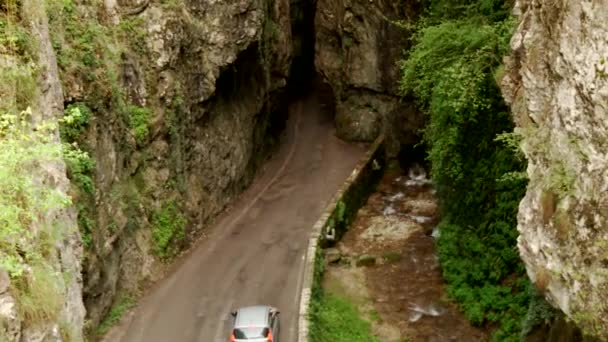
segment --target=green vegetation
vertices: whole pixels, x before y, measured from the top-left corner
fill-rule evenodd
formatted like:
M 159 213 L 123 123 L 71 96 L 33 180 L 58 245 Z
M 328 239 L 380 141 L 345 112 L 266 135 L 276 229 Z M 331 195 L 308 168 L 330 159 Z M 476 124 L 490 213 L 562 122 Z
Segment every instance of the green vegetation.
M 145 143 L 149 132 L 148 122 L 150 115 L 149 109 L 133 105 L 123 89 L 118 73 L 119 67 L 131 50 L 143 57 L 146 51 L 145 32 L 142 18 L 125 18 L 117 26 L 108 25 L 96 16 L 98 7 L 102 4 L 98 1 L 78 5 L 72 0 L 46 0 L 53 43 L 57 56 L 60 73 L 65 89 L 72 89 L 75 84 L 81 85 L 84 91 L 79 91 L 82 102 L 75 105 L 79 107 L 84 118 L 92 112 L 113 112 L 118 114 L 133 134 L 137 144 Z M 86 114 L 82 107 L 90 108 Z
M 150 111 L 146 108 L 135 106 L 128 106 L 129 120 L 129 126 L 133 132 L 136 140 L 137 144 L 141 145 L 147 140 L 149 132 Z
M 526 336 L 532 332 L 535 327 L 550 322 L 556 317 L 558 311 L 550 306 L 536 291 L 533 287 L 529 288 L 531 298 L 530 305 L 522 325 L 520 340 L 524 341 Z
M 143 27 L 144 23 L 144 19 L 140 17 L 135 17 L 133 18 L 125 18 L 121 19 L 119 26 L 118 36 L 124 41 L 128 42 L 133 52 L 141 55 L 145 54 L 147 49 L 145 40 L 146 32 Z
M 70 198 L 50 182 L 40 182 L 48 176 L 41 169 L 41 165 L 61 161 L 61 146 L 55 142 L 56 122 L 40 121 L 40 115 L 34 115 L 30 105 L 36 100 L 38 67 L 35 60 L 37 41 L 28 31 L 21 15 L 21 2 L 16 0 L 7 0 L 0 4 L 0 92 L 0 196 L 0 267 L 7 271 L 11 280 L 11 293 L 17 301 L 19 318 L 28 324 L 55 319 L 61 309 L 61 293 L 63 282 L 61 273 L 51 267 L 50 262 L 56 258 L 56 241 L 63 238 L 64 226 L 48 217 L 47 213 L 70 206 Z M 0 327 L 0 336 L 5 332 Z
M 96 213 L 94 177 L 95 163 L 90 154 L 92 149 L 87 142 L 86 135 L 91 119 L 94 115 L 100 118 L 111 116 L 121 118 L 115 128 L 116 132 L 123 135 L 133 134 L 135 144 L 123 144 L 121 152 L 128 153 L 138 146 L 143 146 L 149 137 L 150 109 L 131 104 L 118 73 L 121 67 L 130 56 L 146 56 L 144 21 L 140 18 L 122 18 L 119 25 L 112 25 L 106 22 L 107 18 L 99 15 L 102 2 L 98 0 L 81 3 L 71 0 L 46 0 L 46 4 L 53 46 L 56 52 L 61 76 L 65 91 L 77 95 L 76 102 L 67 106 L 60 128 L 61 139 L 64 144 L 64 159 L 77 197 L 78 221 L 84 245 L 89 248 L 93 245 L 96 234 Z M 135 208 L 140 204 L 132 205 L 131 198 L 112 198 Z M 111 233 L 115 225 L 110 225 L 107 231 Z
M 500 134 L 513 131 L 509 110 L 503 100 L 495 78 L 500 72 L 502 57 L 508 53 L 508 43 L 515 23 L 508 16 L 508 3 L 498 0 L 457 1 L 433 0 L 427 4 L 427 11 L 413 38 L 415 44 L 402 64 L 402 77 L 401 88 L 405 96 L 413 96 L 430 120 L 424 134 L 424 140 L 429 147 L 428 158 L 432 166 L 432 175 L 444 217 L 439 227 L 442 233 L 438 241 L 438 251 L 445 278 L 448 284 L 448 294 L 457 301 L 468 319 L 475 324 L 499 324 L 492 338 L 497 341 L 518 341 L 524 319 L 532 296 L 528 290 L 530 286 L 516 248 L 516 216 L 519 202 L 525 193 L 526 179 L 522 176 L 525 165 L 520 153 L 513 153 L 514 138 Z
M 0 114 L 8 113 L 17 114 L 25 109 L 32 103 L 37 89 L 36 79 L 38 67 L 35 63 L 36 44 L 34 39 L 23 25 L 20 13 L 20 3 L 16 0 L 5 0 L 0 6 L 0 59 L 1 63 L 0 68 Z
M 77 103 L 75 104 L 71 104 L 67 106 L 64 112 L 64 116 L 63 121 L 59 128 L 61 141 L 72 143 L 78 141 L 81 136 L 85 131 L 88 126 L 92 113 L 90 109 L 83 103 Z
M 371 335 L 371 324 L 360 318 L 359 313 L 356 307 L 346 299 L 330 293 L 325 293 L 318 302 L 313 302 L 310 333 L 311 341 L 316 342 L 377 342 L 378 340 Z
M 97 328 L 96 333 L 97 336 L 101 336 L 105 334 L 111 327 L 118 323 L 123 315 L 130 309 L 135 306 L 136 300 L 133 296 L 126 295 L 122 296 L 112 308 L 109 313 L 106 317 Z
M 185 229 L 186 221 L 179 209 L 174 202 L 168 202 L 158 211 L 153 214 L 152 219 L 152 233 L 154 245 L 154 251 L 156 255 L 163 259 L 168 259 L 174 256 L 180 243 L 182 242 L 185 237 Z
M 309 312 L 310 326 L 309 331 L 309 335 L 312 342 L 377 342 L 378 340 L 371 335 L 371 324 L 361 318 L 355 305 L 346 298 L 324 291 L 321 285 L 324 268 L 322 253 L 320 247 L 316 252 L 312 291 Z
M 118 50 L 111 47 L 115 47 L 112 31 L 87 12 L 95 13 L 96 1 L 88 5 L 81 4 L 77 6 L 73 0 L 46 0 L 53 45 L 57 53 L 57 58 L 61 71 L 62 79 L 64 83 L 80 80 L 87 80 L 87 86 L 98 93 L 99 100 L 117 87 L 116 75 L 113 74 L 118 58 Z
M 68 178 L 74 186 L 77 193 L 78 200 L 75 204 L 78 212 L 78 224 L 80 231 L 83 244 L 87 249 L 91 248 L 93 241 L 93 234 L 95 227 L 95 222 L 93 215 L 95 204 L 94 196 L 95 194 L 95 188 L 93 178 L 93 174 L 95 167 L 95 162 L 88 152 L 82 150 L 79 144 L 87 145 L 83 135 L 87 129 L 92 112 L 84 103 L 75 103 L 67 106 L 63 117 L 60 121 L 59 130 L 61 139 L 63 143 L 63 158 L 66 165 Z
M 55 241 L 61 237 L 61 226 L 57 226 L 43 216 L 50 211 L 64 208 L 70 204 L 69 197 L 52 186 L 41 185 L 38 179 L 44 176 L 37 172 L 40 163 L 55 162 L 61 159 L 61 147 L 52 140 L 56 125 L 52 123 L 43 123 L 33 126 L 29 123 L 32 115 L 29 109 L 16 115 L 4 113 L 0 115 L 0 200 L 0 267 L 7 270 L 12 281 L 11 286 L 19 304 L 19 313 L 21 318 L 29 322 L 35 322 L 55 318 L 61 308 L 59 293 L 62 275 L 50 267 L 47 261 L 55 255 Z

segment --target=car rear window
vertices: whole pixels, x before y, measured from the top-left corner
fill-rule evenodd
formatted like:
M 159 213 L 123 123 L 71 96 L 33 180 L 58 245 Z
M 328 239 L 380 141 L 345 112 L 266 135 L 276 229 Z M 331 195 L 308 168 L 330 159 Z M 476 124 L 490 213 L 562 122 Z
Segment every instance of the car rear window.
M 268 337 L 269 332 L 269 328 L 259 327 L 242 327 L 234 329 L 234 334 L 236 339 L 249 339 L 264 338 Z

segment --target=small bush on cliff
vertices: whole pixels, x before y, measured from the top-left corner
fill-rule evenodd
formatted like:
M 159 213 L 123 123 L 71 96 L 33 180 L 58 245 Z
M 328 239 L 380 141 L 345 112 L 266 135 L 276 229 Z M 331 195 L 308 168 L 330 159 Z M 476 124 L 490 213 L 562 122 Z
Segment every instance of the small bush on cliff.
M 179 209 L 174 202 L 168 202 L 159 210 L 154 213 L 152 217 L 152 233 L 154 245 L 154 251 L 156 255 L 163 259 L 168 259 L 174 256 L 176 252 L 178 244 L 182 242 L 185 237 L 185 229 L 186 221 Z
M 516 249 L 516 217 L 518 204 L 525 191 L 526 180 L 512 175 L 520 175 L 524 168 L 522 159 L 508 146 L 497 139 L 498 135 L 513 130 L 508 107 L 504 103 L 494 76 L 507 50 L 514 22 L 508 18 L 505 3 L 497 0 L 461 1 L 434 0 L 429 2 L 427 17 L 414 37 L 415 44 L 402 65 L 402 88 L 404 95 L 413 95 L 430 119 L 423 138 L 429 147 L 428 157 L 432 167 L 432 177 L 442 209 L 441 235 L 438 241 L 438 251 L 449 295 L 459 303 L 467 318 L 473 323 L 498 322 L 500 327 L 494 332 L 494 341 L 517 341 L 521 330 L 521 322 L 527 311 L 530 298 L 527 279 Z
M 148 138 L 149 130 L 150 110 L 146 108 L 132 105 L 128 107 L 129 125 L 134 135 L 137 144 L 143 144 L 146 140 Z

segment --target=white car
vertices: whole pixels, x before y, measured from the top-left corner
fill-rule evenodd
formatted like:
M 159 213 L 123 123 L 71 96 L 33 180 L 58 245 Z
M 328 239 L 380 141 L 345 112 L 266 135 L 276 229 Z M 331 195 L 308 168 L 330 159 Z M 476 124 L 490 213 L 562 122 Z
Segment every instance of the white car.
M 234 322 L 230 338 L 230 342 L 239 342 L 243 341 L 252 342 L 279 342 L 279 311 L 274 307 L 262 305 L 250 306 L 241 308 L 232 312 L 234 318 Z

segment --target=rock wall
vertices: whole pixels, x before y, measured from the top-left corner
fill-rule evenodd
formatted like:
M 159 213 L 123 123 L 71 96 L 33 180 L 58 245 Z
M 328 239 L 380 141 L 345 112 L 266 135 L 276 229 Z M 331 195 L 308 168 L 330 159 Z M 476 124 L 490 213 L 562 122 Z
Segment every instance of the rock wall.
M 527 174 L 529 181 L 527 192 L 519 207 L 518 224 L 519 233 L 518 246 L 530 277 L 551 303 L 577 324 L 585 334 L 608 339 L 608 183 L 608 153 L 606 136 L 608 132 L 608 1 L 574 1 L 518 0 L 515 9 L 519 17 L 519 24 L 511 42 L 512 54 L 506 61 L 506 72 L 502 82 L 504 96 L 511 105 L 518 132 L 523 138 L 521 145 L 528 162 Z
M 20 242 L 13 241 L 21 250 L 25 270 L 21 276 L 11 279 L 8 272 L 0 266 L 0 340 L 8 342 L 51 341 L 84 341 L 82 330 L 85 317 L 85 310 L 82 299 L 82 288 L 81 261 L 83 250 L 77 223 L 75 206 L 53 206 L 44 212 L 38 213 L 34 211 L 24 236 Z M 32 90 L 29 106 L 33 124 L 55 122 L 63 113 L 63 98 L 56 60 L 49 33 L 48 19 L 43 10 L 35 0 L 23 0 L 15 9 L 32 47 L 30 59 L 22 57 L 21 63 L 26 62 L 45 66 L 32 75 L 35 86 Z M 37 161 L 33 168 L 21 172 L 28 172 L 36 185 L 67 199 L 70 183 L 67 177 L 65 163 L 58 158 Z M 18 65 L 5 65 L 10 56 L 4 49 L 0 55 L 2 79 L 7 80 L 4 68 Z M 52 128 L 50 144 L 60 144 L 57 128 Z M 38 200 L 44 201 L 45 193 L 40 191 Z M 26 93 L 27 89 L 14 89 L 18 92 Z M 24 300 L 41 301 L 24 304 Z M 2 101 L 11 100 L 3 97 Z M 42 256 L 44 260 L 36 260 Z M 6 114 L 3 107 L 2 115 Z
M 291 59 L 291 39 L 289 19 L 289 2 L 285 0 L 247 0 L 235 2 L 209 1 L 174 1 L 169 5 L 162 1 L 121 0 L 104 2 L 104 11 L 112 19 L 103 25 L 117 27 L 138 23 L 135 34 L 120 43 L 123 50 L 116 72 L 128 102 L 150 110 L 149 133 L 144 141 L 136 141 L 116 110 L 97 109 L 86 134 L 96 162 L 95 180 L 96 192 L 92 211 L 96 229 L 86 263 L 84 297 L 91 326 L 96 326 L 112 306 L 126 296 L 136 295 L 147 283 L 158 280 L 165 264 L 155 251 L 155 216 L 169 204 L 175 203 L 186 222 L 186 239 L 172 239 L 171 256 L 189 244 L 251 181 L 257 168 L 271 150 L 286 117 L 286 110 L 281 95 L 286 85 Z M 78 78 L 66 87 L 66 92 L 73 102 L 87 101 L 86 79 Z M 103 102 L 112 102 L 110 95 Z
M 335 115 L 338 135 L 346 140 L 361 141 L 372 141 L 381 132 L 386 132 L 389 154 L 394 154 L 399 150 L 398 142 L 413 144 L 412 133 L 423 126 L 422 116 L 409 104 L 400 103 L 398 85 L 400 76 L 398 62 L 402 56 L 403 50 L 407 49 L 410 32 L 394 23 L 394 21 L 413 21 L 418 13 L 419 2 L 389 0 L 318 0 L 315 21 L 316 46 L 315 65 L 317 71 L 332 88 L 336 99 Z
M 54 269 L 67 276 L 59 289 L 64 303 L 57 321 L 29 326 L 18 319 L 19 304 L 10 293 L 10 280 L 0 268 L 0 341 L 82 341 L 84 329 L 88 335 L 98 334 L 97 328 L 112 307 L 138 296 L 147 284 L 160 278 L 169 260 L 194 241 L 222 210 L 251 182 L 258 167 L 274 148 L 288 114 L 284 95 L 293 59 L 289 0 L 244 0 L 236 2 L 184 0 L 85 0 L 45 1 L 21 0 L 28 22 L 20 23 L 41 44 L 37 46 L 40 96 L 32 105 L 46 118 L 59 117 L 77 108 L 78 119 L 60 128 L 63 141 L 75 145 L 92 157 L 75 164 L 54 164 L 44 169 L 57 187 L 72 197 L 75 206 L 58 213 L 49 213 L 49 220 L 65 225 L 65 236 L 57 241 L 57 254 L 48 259 Z

